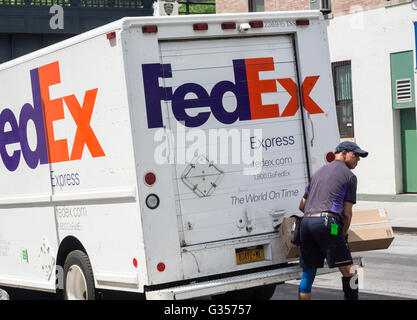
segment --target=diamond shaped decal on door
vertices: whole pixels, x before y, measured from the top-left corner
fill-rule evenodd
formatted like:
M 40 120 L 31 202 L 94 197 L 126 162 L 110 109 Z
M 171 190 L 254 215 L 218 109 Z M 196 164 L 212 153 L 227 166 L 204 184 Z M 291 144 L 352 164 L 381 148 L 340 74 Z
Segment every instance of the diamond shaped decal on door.
M 224 175 L 224 172 L 216 166 L 213 162 L 208 160 L 205 156 L 199 155 L 194 158 L 186 168 L 182 174 L 181 179 L 185 185 L 195 193 L 199 197 L 207 197 L 211 195 L 218 186 Z

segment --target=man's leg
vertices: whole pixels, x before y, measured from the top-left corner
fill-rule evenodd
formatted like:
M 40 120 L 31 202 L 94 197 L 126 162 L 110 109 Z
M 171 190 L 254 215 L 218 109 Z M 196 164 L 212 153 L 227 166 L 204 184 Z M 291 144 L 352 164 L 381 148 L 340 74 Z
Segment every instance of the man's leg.
M 317 268 L 303 268 L 303 272 L 301 280 L 299 287 L 299 300 L 310 300 L 311 298 L 311 293 L 312 285 L 314 281 L 316 273 Z
M 299 290 L 299 300 L 311 300 L 311 289 L 315 278 L 317 267 L 323 267 L 325 257 L 321 248 L 315 240 L 315 237 L 317 225 L 317 220 L 319 223 L 319 230 L 324 225 L 316 218 L 302 218 L 300 226 L 301 245 L 300 250 L 300 265 L 303 269 L 302 279 L 301 280 Z
M 358 300 L 358 280 L 356 268 L 352 263 L 351 265 L 338 267 L 341 273 L 342 273 L 342 277 L 343 291 L 345 295 L 345 300 Z

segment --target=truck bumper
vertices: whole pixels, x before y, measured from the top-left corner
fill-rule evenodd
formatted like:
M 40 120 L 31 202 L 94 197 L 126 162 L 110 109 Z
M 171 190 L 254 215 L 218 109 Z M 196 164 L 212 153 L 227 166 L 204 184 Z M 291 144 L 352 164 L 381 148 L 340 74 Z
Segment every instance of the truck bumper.
M 151 300 L 181 300 L 205 296 L 215 295 L 237 290 L 260 286 L 288 281 L 291 280 L 300 279 L 302 275 L 302 268 L 297 264 L 286 267 L 272 270 L 258 272 L 202 282 L 184 285 L 146 292 L 146 299 Z M 338 272 L 337 268 L 329 269 L 326 264 L 325 267 L 317 269 L 317 275 Z M 354 257 L 353 260 L 356 266 L 363 267 L 362 257 Z

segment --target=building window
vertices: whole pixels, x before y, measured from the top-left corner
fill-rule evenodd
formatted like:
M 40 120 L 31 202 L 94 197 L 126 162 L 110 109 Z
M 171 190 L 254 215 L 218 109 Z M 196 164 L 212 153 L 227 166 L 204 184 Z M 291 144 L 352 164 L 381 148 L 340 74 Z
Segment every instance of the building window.
M 352 93 L 351 61 L 332 62 L 332 69 L 334 86 L 336 105 L 337 116 L 339 128 L 340 138 L 353 138 L 354 136 L 353 108 Z
M 249 0 L 249 12 L 261 12 L 265 11 L 264 8 L 264 0 Z

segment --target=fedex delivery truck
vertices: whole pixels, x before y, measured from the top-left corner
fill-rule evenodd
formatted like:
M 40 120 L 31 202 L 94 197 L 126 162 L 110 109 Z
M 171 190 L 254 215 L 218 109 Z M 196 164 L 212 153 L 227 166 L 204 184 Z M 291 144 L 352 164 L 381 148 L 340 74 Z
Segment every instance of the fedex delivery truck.
M 243 289 L 254 297 L 271 297 L 277 283 L 300 276 L 285 257 L 277 228 L 285 217 L 300 213 L 298 205 L 311 176 L 317 169 L 334 159 L 333 151 L 339 140 L 326 27 L 321 13 L 316 11 L 257 13 L 163 17 L 125 18 L 0 65 L 0 286 L 15 287 L 62 293 L 66 299 L 95 299 L 100 289 L 141 293 L 149 299 L 183 299 L 207 295 L 230 294 Z

